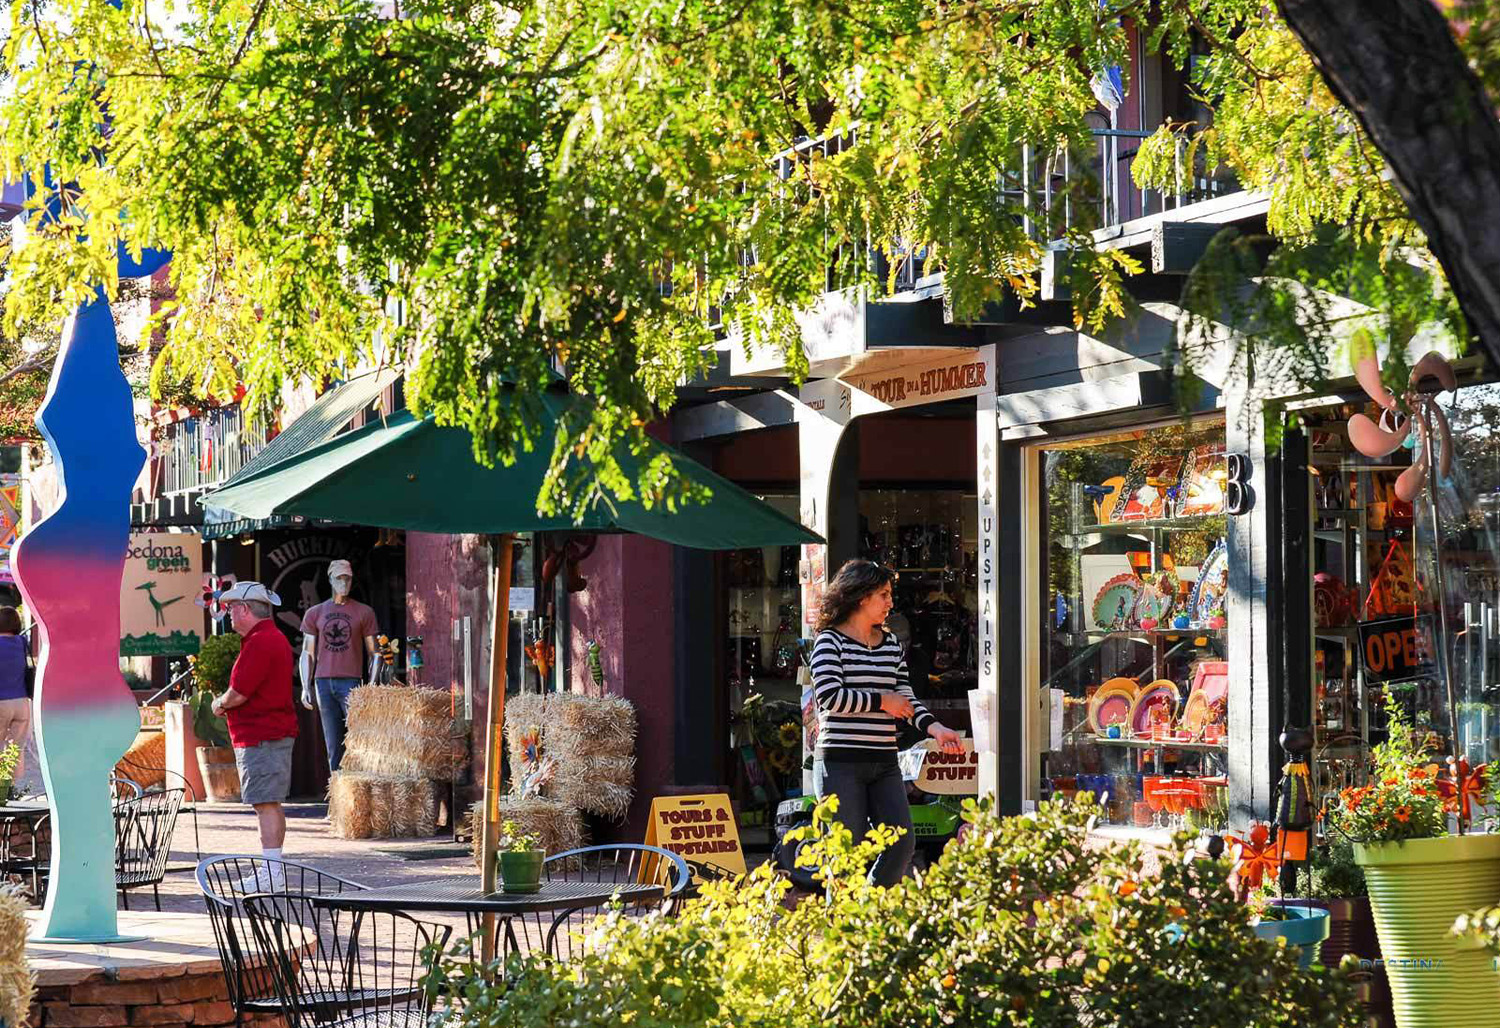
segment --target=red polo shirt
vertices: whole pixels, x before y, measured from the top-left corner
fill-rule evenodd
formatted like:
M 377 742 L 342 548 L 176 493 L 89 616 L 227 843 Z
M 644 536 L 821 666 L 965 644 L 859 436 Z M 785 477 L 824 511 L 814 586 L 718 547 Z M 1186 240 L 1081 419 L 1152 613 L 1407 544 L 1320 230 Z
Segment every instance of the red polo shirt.
M 231 672 L 230 687 L 247 701 L 224 712 L 234 747 L 247 747 L 270 741 L 297 736 L 298 728 L 292 686 L 294 659 L 291 645 L 270 618 L 259 622 L 243 639 L 241 649 Z

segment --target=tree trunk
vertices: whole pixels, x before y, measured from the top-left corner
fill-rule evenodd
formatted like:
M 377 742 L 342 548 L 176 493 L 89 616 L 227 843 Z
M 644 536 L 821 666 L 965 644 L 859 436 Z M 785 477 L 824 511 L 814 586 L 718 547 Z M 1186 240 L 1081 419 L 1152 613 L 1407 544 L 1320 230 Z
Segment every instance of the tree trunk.
M 1396 185 L 1444 271 L 1471 329 L 1493 361 L 1500 365 L 1500 125 L 1495 106 L 1470 68 L 1453 35 L 1453 26 L 1430 0 L 1276 0 L 1282 16 L 1310 54 L 1333 93 L 1351 110 L 1389 165 Z

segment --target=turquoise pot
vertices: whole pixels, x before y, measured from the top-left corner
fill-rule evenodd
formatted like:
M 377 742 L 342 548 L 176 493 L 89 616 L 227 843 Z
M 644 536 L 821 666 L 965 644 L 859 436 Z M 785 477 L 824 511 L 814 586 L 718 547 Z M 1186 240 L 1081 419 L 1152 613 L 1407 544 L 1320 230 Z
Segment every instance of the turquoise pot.
M 1299 947 L 1299 965 L 1305 969 L 1319 960 L 1322 942 L 1330 936 L 1330 912 L 1323 908 L 1296 904 L 1283 904 L 1280 908 L 1284 914 L 1284 921 L 1263 921 L 1251 927 L 1258 937 L 1271 941 L 1280 938 L 1286 939 L 1286 945 Z

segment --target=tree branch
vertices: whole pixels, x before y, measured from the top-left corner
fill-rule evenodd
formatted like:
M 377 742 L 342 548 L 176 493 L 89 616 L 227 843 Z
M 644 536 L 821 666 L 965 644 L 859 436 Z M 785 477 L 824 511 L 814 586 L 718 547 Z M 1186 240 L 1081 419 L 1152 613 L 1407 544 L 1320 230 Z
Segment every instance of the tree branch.
M 1330 90 L 1351 112 L 1385 158 L 1395 184 L 1446 275 L 1469 326 L 1493 359 L 1500 360 L 1500 164 L 1500 127 L 1495 106 L 1460 50 L 1447 19 L 1430 0 L 1368 0 L 1356 5 L 1333 0 L 1277 0 L 1284 20 L 1312 57 Z

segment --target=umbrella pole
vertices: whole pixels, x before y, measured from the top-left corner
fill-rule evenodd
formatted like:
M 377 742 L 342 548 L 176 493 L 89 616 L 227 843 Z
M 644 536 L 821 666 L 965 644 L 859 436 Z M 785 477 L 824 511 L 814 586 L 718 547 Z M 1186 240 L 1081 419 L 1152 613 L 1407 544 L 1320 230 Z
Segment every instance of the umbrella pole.
M 498 535 L 495 544 L 495 586 L 491 629 L 492 647 L 487 699 L 486 757 L 483 802 L 484 815 L 481 848 L 482 888 L 487 895 L 496 888 L 496 856 L 499 826 L 499 806 L 502 782 L 504 709 L 506 689 L 508 629 L 508 601 L 511 584 L 513 533 Z M 486 964 L 495 958 L 495 916 L 491 913 L 483 916 L 482 941 L 482 959 Z

